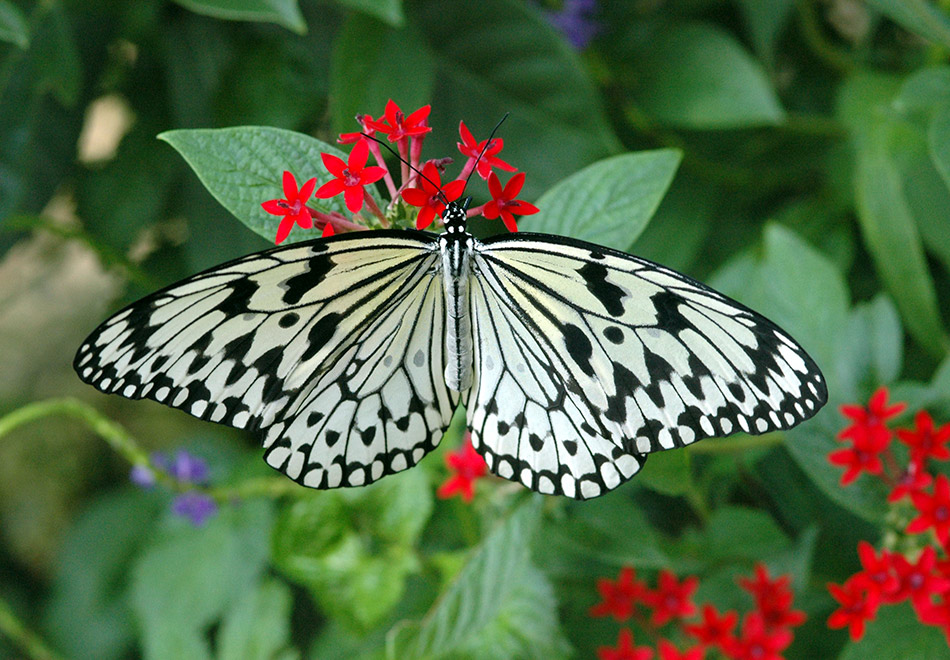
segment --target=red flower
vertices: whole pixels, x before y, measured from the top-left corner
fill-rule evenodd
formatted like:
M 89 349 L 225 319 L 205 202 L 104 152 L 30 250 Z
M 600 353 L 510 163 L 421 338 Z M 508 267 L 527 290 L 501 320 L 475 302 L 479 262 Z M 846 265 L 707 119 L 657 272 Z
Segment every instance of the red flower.
M 760 562 L 755 565 L 755 579 L 740 578 L 738 581 L 741 587 L 751 594 L 755 599 L 757 608 L 762 617 L 767 628 L 790 627 L 801 625 L 806 619 L 804 612 L 790 609 L 795 596 L 789 587 L 791 578 L 788 574 L 772 580 L 765 565 Z
M 523 172 L 515 175 L 510 179 L 503 189 L 496 174 L 492 171 L 487 181 L 492 200 L 484 205 L 483 216 L 489 219 L 494 219 L 500 216 L 510 232 L 517 232 L 517 227 L 513 214 L 526 215 L 537 213 L 540 209 L 529 203 L 515 198 L 522 188 L 526 176 Z
M 742 633 L 727 652 L 727 655 L 735 660 L 782 660 L 781 652 L 790 644 L 794 635 L 786 628 L 769 629 L 760 613 L 754 611 L 747 614 L 743 622 Z
M 651 619 L 651 623 L 656 626 L 660 626 L 676 617 L 688 617 L 696 612 L 696 608 L 690 599 L 698 586 L 698 577 L 688 577 L 683 582 L 679 582 L 674 574 L 665 569 L 660 572 L 658 580 L 658 587 L 656 591 L 647 591 L 644 598 L 654 609 Z
M 934 429 L 933 420 L 928 412 L 921 410 L 915 417 L 915 431 L 900 429 L 896 431 L 900 440 L 910 448 L 912 457 L 931 458 L 942 460 L 950 459 L 950 450 L 946 445 L 950 438 L 950 423 L 944 425 L 938 429 Z
M 372 126 L 374 121 L 371 115 L 365 114 L 356 115 L 356 120 L 361 124 L 362 132 L 341 133 L 336 141 L 340 144 L 351 144 L 366 138 L 364 136 L 375 136 L 375 130 Z
M 420 208 L 416 223 L 417 229 L 424 229 L 430 225 L 436 214 L 440 214 L 444 211 L 446 204 L 459 198 L 464 190 L 465 184 L 463 180 L 452 181 L 442 186 L 441 178 L 437 169 L 432 163 L 426 163 L 421 171 L 423 175 L 420 179 L 421 188 L 407 188 L 402 191 L 403 199 L 409 204 Z
M 457 143 L 458 150 L 473 163 L 477 160 L 476 170 L 482 179 L 487 179 L 492 169 L 496 167 L 505 171 L 513 172 L 517 169 L 496 156 L 502 149 L 504 143 L 501 138 L 493 138 L 490 146 L 485 150 L 487 139 L 477 143 L 470 131 L 462 120 L 460 122 L 459 132 L 463 142 Z
M 906 403 L 899 403 L 889 407 L 887 405 L 888 389 L 883 385 L 871 396 L 868 407 L 850 404 L 843 405 L 839 408 L 842 414 L 852 420 L 853 424 L 839 434 L 839 438 L 847 438 L 859 429 L 874 430 L 885 433 L 889 436 L 890 432 L 886 427 L 885 421 L 901 413 L 906 407 Z
M 270 214 L 283 216 L 276 235 L 275 243 L 279 244 L 284 241 L 295 224 L 305 229 L 309 229 L 313 226 L 312 217 L 305 204 L 312 194 L 316 183 L 316 178 L 309 179 L 298 191 L 296 180 L 293 174 L 288 171 L 284 171 L 282 180 L 285 199 L 271 200 L 262 203 L 262 208 Z
M 946 548 L 950 531 L 950 482 L 945 474 L 940 474 L 936 478 L 932 496 L 922 492 L 915 492 L 911 494 L 912 501 L 920 515 L 911 522 L 905 530 L 909 533 L 920 533 L 932 527 L 940 543 Z
M 597 588 L 602 598 L 602 602 L 592 607 L 589 612 L 590 616 L 597 617 L 603 617 L 611 615 L 618 621 L 624 621 L 630 617 L 636 604 L 647 592 L 647 588 L 642 582 L 635 579 L 635 570 L 631 567 L 622 567 L 616 583 L 604 578 L 597 580 Z
M 369 151 L 366 140 L 360 140 L 355 144 L 346 162 L 334 155 L 323 153 L 322 157 L 324 165 L 335 178 L 322 185 L 316 192 L 317 198 L 330 198 L 342 192 L 348 209 L 353 213 L 359 212 L 362 208 L 364 200 L 364 186 L 374 183 L 383 177 L 387 173 L 384 168 L 377 166 L 366 167 Z
M 873 595 L 886 597 L 897 592 L 899 585 L 899 581 L 892 568 L 892 555 L 886 550 L 882 550 L 879 558 L 875 553 L 873 546 L 864 540 L 858 543 L 858 553 L 863 569 L 851 578 L 856 588 L 861 588 Z
M 950 579 L 944 578 L 936 570 L 936 552 L 932 546 L 927 546 L 921 553 L 916 562 L 912 564 L 902 555 L 896 554 L 891 555 L 892 565 L 898 579 L 899 585 L 897 591 L 887 598 L 887 602 L 898 602 L 909 597 L 916 608 L 926 608 L 931 602 L 931 596 L 940 594 L 950 589 Z
M 427 124 L 427 118 L 430 112 L 431 106 L 427 105 L 413 112 L 407 118 L 395 102 L 390 99 L 387 103 L 383 117 L 374 121 L 369 119 L 363 124 L 381 133 L 387 134 L 390 142 L 395 142 L 406 137 L 420 137 L 433 130 Z
M 699 646 L 680 652 L 674 644 L 665 639 L 660 639 L 658 647 L 660 660 L 703 660 L 705 652 L 704 647 Z
M 716 645 L 723 649 L 727 648 L 736 640 L 733 633 L 738 619 L 738 612 L 729 610 L 720 616 L 714 606 L 707 604 L 702 607 L 702 623 L 683 626 L 686 633 L 698 640 L 701 645 Z
M 598 648 L 597 654 L 599 660 L 651 660 L 653 654 L 653 650 L 647 647 L 633 648 L 633 633 L 627 628 L 622 628 L 619 634 L 618 641 L 616 648 L 603 646 Z
M 828 626 L 833 629 L 848 627 L 851 639 L 857 641 L 863 636 L 866 622 L 874 619 L 880 602 L 877 596 L 870 594 L 852 578 L 840 586 L 832 583 L 827 584 L 828 591 L 841 606 L 831 614 L 828 620 Z
M 861 427 L 857 427 L 852 447 L 831 452 L 828 457 L 831 464 L 848 467 L 841 479 L 841 484 L 846 485 L 855 480 L 862 471 L 877 475 L 881 475 L 883 471 L 883 464 L 880 458 L 880 453 L 886 449 L 890 440 L 890 436 L 874 429 Z
M 437 492 L 439 498 L 446 499 L 460 492 L 462 499 L 466 502 L 470 502 L 474 496 L 474 485 L 477 480 L 485 476 L 487 471 L 487 466 L 481 455 L 473 447 L 470 440 L 467 436 L 462 446 L 457 452 L 450 452 L 446 454 L 446 463 L 450 470 L 456 473 L 440 486 Z
M 895 486 L 892 490 L 888 497 L 888 502 L 895 502 L 905 497 L 921 491 L 930 486 L 934 478 L 927 472 L 923 468 L 923 458 L 912 456 L 909 464 L 906 470 L 901 473 Z

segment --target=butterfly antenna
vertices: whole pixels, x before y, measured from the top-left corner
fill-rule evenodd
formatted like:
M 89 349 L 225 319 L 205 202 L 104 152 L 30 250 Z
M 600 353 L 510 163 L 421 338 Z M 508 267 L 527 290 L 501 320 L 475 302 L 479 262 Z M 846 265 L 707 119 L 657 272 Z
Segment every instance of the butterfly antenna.
M 365 137 L 376 142 L 385 148 L 397 158 L 402 163 L 406 165 L 412 170 L 438 190 L 438 193 L 444 203 L 448 204 L 448 202 L 445 198 L 440 186 L 427 177 L 425 174 L 403 158 L 400 154 L 384 141 L 362 132 L 360 134 Z
M 506 112 L 493 129 L 489 137 L 486 141 L 484 146 L 478 156 L 468 176 L 465 181 L 465 188 L 467 188 L 468 182 L 473 174 L 476 170 L 479 162 L 488 149 L 492 145 L 492 140 L 497 131 L 504 121 L 506 120 L 510 113 Z

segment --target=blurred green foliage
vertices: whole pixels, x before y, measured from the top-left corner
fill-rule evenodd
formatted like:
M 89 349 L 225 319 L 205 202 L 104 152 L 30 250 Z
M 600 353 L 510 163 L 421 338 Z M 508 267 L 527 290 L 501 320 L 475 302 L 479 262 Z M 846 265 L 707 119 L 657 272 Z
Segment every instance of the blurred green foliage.
M 809 614 L 786 657 L 949 657 L 940 632 L 917 625 L 909 609 L 884 609 L 859 644 L 823 625 L 834 605 L 823 586 L 855 571 L 857 540 L 879 541 L 890 512 L 880 482 L 865 478 L 845 489 L 827 458 L 843 425 L 836 406 L 864 400 L 882 383 L 913 412 L 926 407 L 940 424 L 950 421 L 949 305 L 950 290 L 950 7 L 926 0 L 681 0 L 597 3 L 595 39 L 580 52 L 545 17 L 559 1 L 486 0 L 476 3 L 424 0 L 0 0 L 0 249 L 8 276 L 0 294 L 0 355 L 43 349 L 45 377 L 6 368 L 1 411 L 53 394 L 77 394 L 125 426 L 145 448 L 185 446 L 212 462 L 216 482 L 243 494 L 200 529 L 167 513 L 168 492 L 123 486 L 127 466 L 80 428 L 39 421 L 0 436 L 0 599 L 50 647 L 69 658 L 535 658 L 588 657 L 617 638 L 614 622 L 589 619 L 597 579 L 629 563 L 645 576 L 663 567 L 702 578 L 698 600 L 743 608 L 734 578 L 759 561 L 793 578 L 798 606 Z M 506 111 L 504 158 L 528 174 L 523 196 L 543 209 L 522 227 L 571 235 L 629 250 L 699 277 L 775 320 L 808 348 L 827 376 L 832 401 L 815 419 L 780 436 L 711 440 L 686 450 L 651 458 L 640 477 L 601 499 L 584 503 L 531 496 L 501 481 L 482 481 L 474 504 L 434 499 L 434 488 L 446 475 L 441 455 L 365 489 L 327 493 L 273 485 L 252 440 L 143 402 L 114 402 L 81 388 L 68 371 L 72 353 L 99 313 L 199 270 L 267 246 L 277 224 L 257 204 L 277 196 L 283 168 L 311 177 L 338 133 L 356 130 L 355 113 L 379 114 L 390 97 L 406 109 L 433 104 L 425 157 L 452 155 L 460 119 L 483 137 Z M 49 267 L 27 276 L 26 265 L 65 258 L 57 249 L 78 244 L 109 268 L 119 286 L 66 297 L 75 307 L 19 340 L 15 303 L 32 305 L 45 320 L 44 287 L 65 272 Z M 88 149 L 90 117 L 112 107 L 115 151 Z M 11 641 L 0 633 L 0 657 L 16 657 Z M 482 220 L 473 231 L 493 234 L 501 226 Z M 462 431 L 455 425 L 443 443 L 457 445 Z M 39 244 L 41 260 L 17 258 Z

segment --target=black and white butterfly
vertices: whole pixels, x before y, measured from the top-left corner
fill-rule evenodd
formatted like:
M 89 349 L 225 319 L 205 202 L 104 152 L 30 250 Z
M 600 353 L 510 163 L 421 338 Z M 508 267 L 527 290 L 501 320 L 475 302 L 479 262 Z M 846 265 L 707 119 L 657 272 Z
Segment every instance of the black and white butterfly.
M 104 392 L 156 400 L 206 420 L 257 432 L 262 438 L 267 462 L 299 483 L 316 488 L 364 485 L 414 465 L 438 445 L 460 401 L 465 406 L 472 442 L 494 473 L 540 492 L 582 499 L 599 496 L 634 476 L 650 452 L 686 446 L 705 437 L 786 429 L 812 416 L 827 400 L 826 386 L 819 368 L 796 342 L 769 320 L 698 282 L 652 262 L 589 243 L 551 235 L 519 233 L 478 240 L 467 232 L 465 206 L 452 202 L 444 210 L 445 234 L 400 229 L 353 233 L 275 248 L 212 268 L 140 300 L 105 321 L 80 347 L 74 363 L 80 378 Z

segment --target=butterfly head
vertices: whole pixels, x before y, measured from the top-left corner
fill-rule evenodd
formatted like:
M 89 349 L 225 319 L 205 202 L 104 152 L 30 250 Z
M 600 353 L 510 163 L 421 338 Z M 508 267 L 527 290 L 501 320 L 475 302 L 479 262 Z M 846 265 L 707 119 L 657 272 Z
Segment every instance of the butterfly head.
M 457 234 L 466 232 L 467 219 L 467 215 L 466 211 L 471 201 L 470 196 L 457 201 L 449 202 L 442 213 L 442 217 L 446 232 L 449 234 Z

